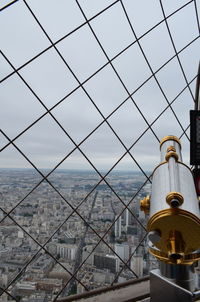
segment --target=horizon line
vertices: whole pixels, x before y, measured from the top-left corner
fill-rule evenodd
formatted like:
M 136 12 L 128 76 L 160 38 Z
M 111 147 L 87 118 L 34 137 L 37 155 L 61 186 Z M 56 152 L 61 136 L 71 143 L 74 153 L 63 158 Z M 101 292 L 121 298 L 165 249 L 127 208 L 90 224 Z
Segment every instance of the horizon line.
M 70 168 L 71 169 L 63 168 L 57 168 L 56 170 L 51 173 L 53 173 L 57 171 L 66 171 L 83 172 L 93 172 L 98 173 L 93 169 L 81 169 L 83 168 L 78 169 L 74 168 L 76 169 Z M 0 170 L 32 170 L 39 173 L 36 169 L 29 167 L 31 168 L 27 168 L 11 167 L 0 167 Z M 144 173 L 142 171 L 134 170 L 124 169 L 120 169 L 118 170 L 111 170 L 109 174 L 113 172 L 120 172 L 139 173 L 143 174 Z M 52 169 L 50 168 L 41 168 L 40 171 L 48 170 L 48 171 Z M 102 169 L 97 171 L 101 172 L 107 172 L 107 170 L 105 169 Z M 148 173 L 152 173 L 151 172 L 150 170 L 146 170 L 144 172 Z

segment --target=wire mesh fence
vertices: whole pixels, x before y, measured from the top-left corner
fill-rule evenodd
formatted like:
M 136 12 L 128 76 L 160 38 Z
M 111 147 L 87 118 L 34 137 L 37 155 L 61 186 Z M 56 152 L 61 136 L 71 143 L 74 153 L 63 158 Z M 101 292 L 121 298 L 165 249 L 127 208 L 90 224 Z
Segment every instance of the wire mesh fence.
M 138 277 L 148 273 L 149 268 L 155 265 L 154 260 L 149 257 L 146 245 L 145 216 L 139 212 L 139 199 L 150 191 L 152 167 L 159 161 L 157 157 L 160 139 L 167 134 L 175 134 L 181 138 L 188 158 L 189 134 L 189 110 L 194 108 L 194 86 L 199 57 L 199 16 L 200 2 L 195 0 L 182 2 L 152 1 L 150 7 L 146 1 L 136 2 L 125 0 L 94 2 L 79 0 L 67 1 L 33 1 L 19 0 L 5 3 L 1 7 L 1 27 L 3 31 L 1 56 L 2 134 L 1 151 L 2 156 L 1 183 L 0 231 L 2 239 L 0 249 L 1 257 L 0 268 L 3 276 L 0 281 L 2 301 L 38 301 L 56 301 L 61 297 Z

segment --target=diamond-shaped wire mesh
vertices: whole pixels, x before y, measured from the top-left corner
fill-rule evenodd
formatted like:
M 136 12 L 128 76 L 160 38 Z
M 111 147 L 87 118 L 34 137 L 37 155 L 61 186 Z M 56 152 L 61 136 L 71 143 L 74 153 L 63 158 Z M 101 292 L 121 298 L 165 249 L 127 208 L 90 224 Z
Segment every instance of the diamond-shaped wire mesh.
M 184 161 L 189 162 L 189 110 L 194 108 L 194 92 L 199 56 L 199 19 L 200 1 L 133 1 L 129 0 L 89 1 L 80 0 L 60 1 L 18 0 L 4 3 L 1 7 L 0 27 L 4 30 L 1 39 L 2 48 L 0 57 L 1 67 L 1 171 L 0 242 L 1 301 L 31 301 L 57 301 L 62 297 L 104 286 L 110 285 L 147 274 L 152 267 L 156 266 L 156 261 L 148 255 L 146 244 L 146 218 L 139 210 L 139 200 L 151 191 L 151 171 L 159 161 L 159 142 L 163 136 L 172 134 L 182 138 Z

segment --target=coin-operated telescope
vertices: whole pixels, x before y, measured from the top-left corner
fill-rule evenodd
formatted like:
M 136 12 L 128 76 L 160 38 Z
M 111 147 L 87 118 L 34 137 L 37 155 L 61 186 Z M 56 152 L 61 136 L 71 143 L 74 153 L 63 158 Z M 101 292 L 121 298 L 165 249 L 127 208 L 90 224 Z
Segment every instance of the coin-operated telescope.
M 149 246 L 150 253 L 156 257 L 160 263 L 160 269 L 151 272 L 151 302 L 163 301 L 194 301 L 195 293 L 194 267 L 193 263 L 200 259 L 200 225 L 199 202 L 196 193 L 192 172 L 182 161 L 181 150 L 181 143 L 177 137 L 173 136 L 168 136 L 161 140 L 160 145 L 161 161 L 154 171 L 152 179 L 152 190 L 151 197 L 147 197 L 141 201 L 141 210 L 150 215 L 147 226 Z M 186 300 L 185 293 L 186 291 L 188 295 Z M 180 294 L 181 300 L 178 299 Z

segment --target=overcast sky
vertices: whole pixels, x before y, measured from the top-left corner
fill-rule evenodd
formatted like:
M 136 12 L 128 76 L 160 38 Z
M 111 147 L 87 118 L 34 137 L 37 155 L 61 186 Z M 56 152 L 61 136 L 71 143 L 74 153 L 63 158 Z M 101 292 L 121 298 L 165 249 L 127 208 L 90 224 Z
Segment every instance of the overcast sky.
M 159 161 L 159 145 L 153 131 L 159 140 L 170 134 L 180 136 L 183 131 L 170 107 L 164 113 L 152 126 L 153 132 L 147 128 L 168 105 L 187 85 L 178 61 L 165 24 L 159 0 L 128 0 L 118 1 L 106 11 L 93 18 L 98 13 L 115 1 L 107 0 L 69 0 L 28 0 L 27 4 L 36 16 L 61 55 L 52 47 L 50 42 L 37 23 L 23 0 L 20 0 L 0 13 L 1 49 L 4 55 L 0 54 L 0 76 L 2 80 L 13 72 L 13 68 L 19 68 L 19 75 L 14 73 L 2 81 L 0 88 L 1 109 L 0 113 L 1 129 L 12 140 L 32 123 L 66 96 L 69 96 L 52 109 L 51 113 L 63 127 L 63 129 L 57 124 L 50 114 L 46 114 L 42 119 L 13 142 L 30 158 L 37 168 L 54 168 L 67 154 L 72 153 L 59 167 L 66 169 L 92 169 L 90 165 L 79 150 L 72 151 L 75 147 L 74 142 L 78 144 L 97 127 L 96 131 L 79 147 L 98 169 L 110 169 L 126 151 L 119 138 L 128 149 L 137 140 L 130 152 L 144 170 L 152 170 Z M 179 53 L 179 57 L 188 82 L 194 78 L 197 72 L 199 57 L 199 32 L 195 9 L 195 1 L 191 2 L 177 13 L 171 14 L 189 1 L 163 0 L 163 5 L 166 17 L 172 14 L 167 20 L 177 52 L 196 38 L 192 44 Z M 171 105 L 184 130 L 189 124 L 189 110 L 194 108 L 192 96 L 188 88 Z M 0 167 L 31 168 L 30 164 L 21 156 L 14 146 L 10 145 L 1 152 Z M 114 169 L 119 170 L 139 170 L 128 153 Z M 182 139 L 184 161 L 189 163 L 189 142 L 185 135 Z M 174 57 L 166 66 L 156 73 L 156 79 L 160 82 L 160 87 L 152 75 L 167 61 Z M 151 66 L 150 69 L 136 41 L 137 37 Z M 22 68 L 20 67 L 48 47 L 47 51 Z M 8 143 L 7 138 L 1 133 L 1 148 Z M 123 10 L 124 6 L 134 30 L 134 34 Z M 91 27 L 104 48 L 104 52 L 96 40 Z M 145 35 L 143 34 L 159 22 L 161 24 Z M 112 127 L 112 131 L 103 119 L 110 115 L 108 122 Z M 91 28 L 87 24 L 80 7 L 90 22 Z M 198 13 L 200 16 L 200 0 L 197 0 Z M 195 89 L 195 81 L 190 86 L 193 93 Z M 124 103 L 118 110 L 111 114 L 121 103 Z M 124 83 L 123 86 L 117 76 L 116 71 Z M 136 89 L 149 78 L 142 88 Z M 103 66 L 97 74 L 88 79 L 93 74 Z M 107 62 L 112 59 L 113 67 Z M 129 93 L 133 93 L 133 98 L 129 98 Z M 26 84 L 21 80 L 20 75 L 24 78 Z M 65 39 L 61 39 L 72 31 Z M 146 134 L 138 140 L 142 133 Z M 64 64 L 62 57 L 68 65 Z M 127 50 L 123 50 L 132 44 Z M 78 87 L 83 83 L 83 87 Z

